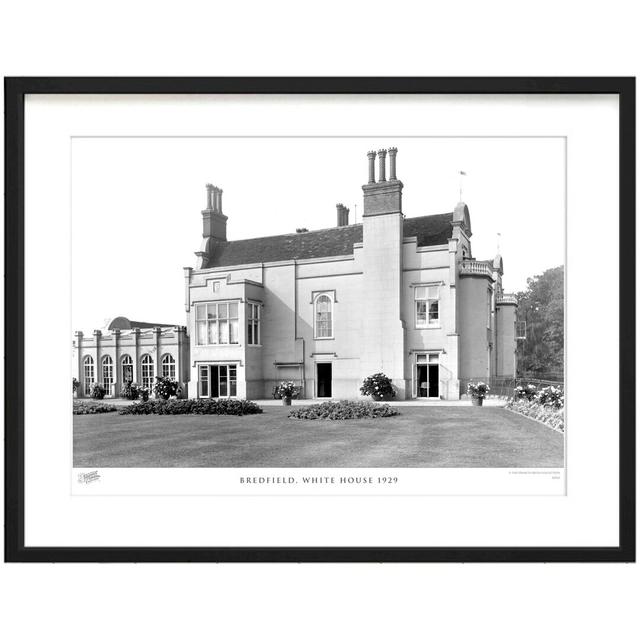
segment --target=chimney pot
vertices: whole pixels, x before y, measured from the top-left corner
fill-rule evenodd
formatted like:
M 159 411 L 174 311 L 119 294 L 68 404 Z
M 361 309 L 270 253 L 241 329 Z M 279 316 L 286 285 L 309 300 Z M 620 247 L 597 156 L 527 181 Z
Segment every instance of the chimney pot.
M 386 156 L 387 152 L 385 149 L 381 149 L 377 152 L 379 160 L 379 182 L 386 182 Z
M 368 161 L 369 176 L 368 181 L 370 183 L 375 183 L 375 163 L 376 151 L 370 151 L 367 153 Z
M 213 209 L 213 197 L 214 187 L 213 185 L 208 183 L 206 186 L 207 198 L 206 205 L 206 209 L 211 210 Z
M 390 171 L 389 180 L 393 181 L 397 180 L 396 171 L 396 162 L 397 148 L 393 147 L 388 150 L 390 162 Z

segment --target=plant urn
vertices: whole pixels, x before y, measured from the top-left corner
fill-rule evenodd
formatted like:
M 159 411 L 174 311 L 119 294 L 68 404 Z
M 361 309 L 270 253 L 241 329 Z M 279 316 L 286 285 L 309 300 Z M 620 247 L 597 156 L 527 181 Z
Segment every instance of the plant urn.
M 472 406 L 483 406 L 483 398 L 481 397 L 472 397 Z
M 291 406 L 291 397 L 282 397 L 282 404 L 285 406 Z

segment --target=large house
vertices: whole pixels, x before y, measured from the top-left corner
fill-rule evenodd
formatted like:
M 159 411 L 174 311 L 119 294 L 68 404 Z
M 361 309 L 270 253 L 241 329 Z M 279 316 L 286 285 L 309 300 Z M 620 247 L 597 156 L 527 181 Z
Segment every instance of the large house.
M 244 240 L 228 240 L 221 189 L 207 184 L 207 207 L 202 211 L 203 237 L 195 268 L 184 268 L 187 343 L 179 340 L 185 328 L 151 328 L 156 370 L 144 369 L 145 347 L 137 348 L 134 378 L 161 374 L 164 339 L 182 345 L 175 355 L 182 364 L 175 373 L 189 397 L 235 397 L 255 399 L 270 397 L 277 382 L 294 379 L 305 398 L 350 398 L 358 396 L 363 378 L 381 371 L 391 378 L 399 398 L 458 398 L 466 390 L 465 381 L 515 376 L 516 339 L 515 328 L 516 299 L 502 291 L 503 262 L 499 254 L 492 260 L 476 260 L 471 253 L 471 218 L 466 204 L 459 202 L 452 212 L 406 218 L 402 208 L 403 183 L 396 176 L 397 148 L 368 152 L 368 183 L 363 186 L 364 208 L 361 224 L 349 224 L 349 209 L 338 203 L 336 227 Z M 87 386 L 83 357 L 94 356 L 80 335 L 77 366 L 82 388 Z M 118 380 L 112 380 L 112 393 L 117 394 Z M 100 377 L 100 365 L 92 375 Z

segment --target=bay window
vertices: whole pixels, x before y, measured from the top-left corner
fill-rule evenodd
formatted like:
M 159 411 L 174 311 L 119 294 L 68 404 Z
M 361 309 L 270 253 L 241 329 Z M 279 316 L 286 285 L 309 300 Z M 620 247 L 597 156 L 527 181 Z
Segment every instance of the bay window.
M 238 302 L 217 302 L 196 305 L 196 344 L 202 345 L 239 344 L 238 318 Z

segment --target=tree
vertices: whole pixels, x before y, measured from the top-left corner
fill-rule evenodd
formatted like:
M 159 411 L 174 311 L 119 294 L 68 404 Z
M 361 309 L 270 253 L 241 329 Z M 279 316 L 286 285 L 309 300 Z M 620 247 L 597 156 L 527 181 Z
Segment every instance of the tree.
M 561 379 L 564 375 L 564 266 L 559 266 L 545 271 L 541 274 L 527 279 L 527 290 L 517 293 L 518 303 L 517 320 L 526 322 L 526 339 L 523 346 L 519 347 L 518 368 L 519 375 L 543 378 Z

